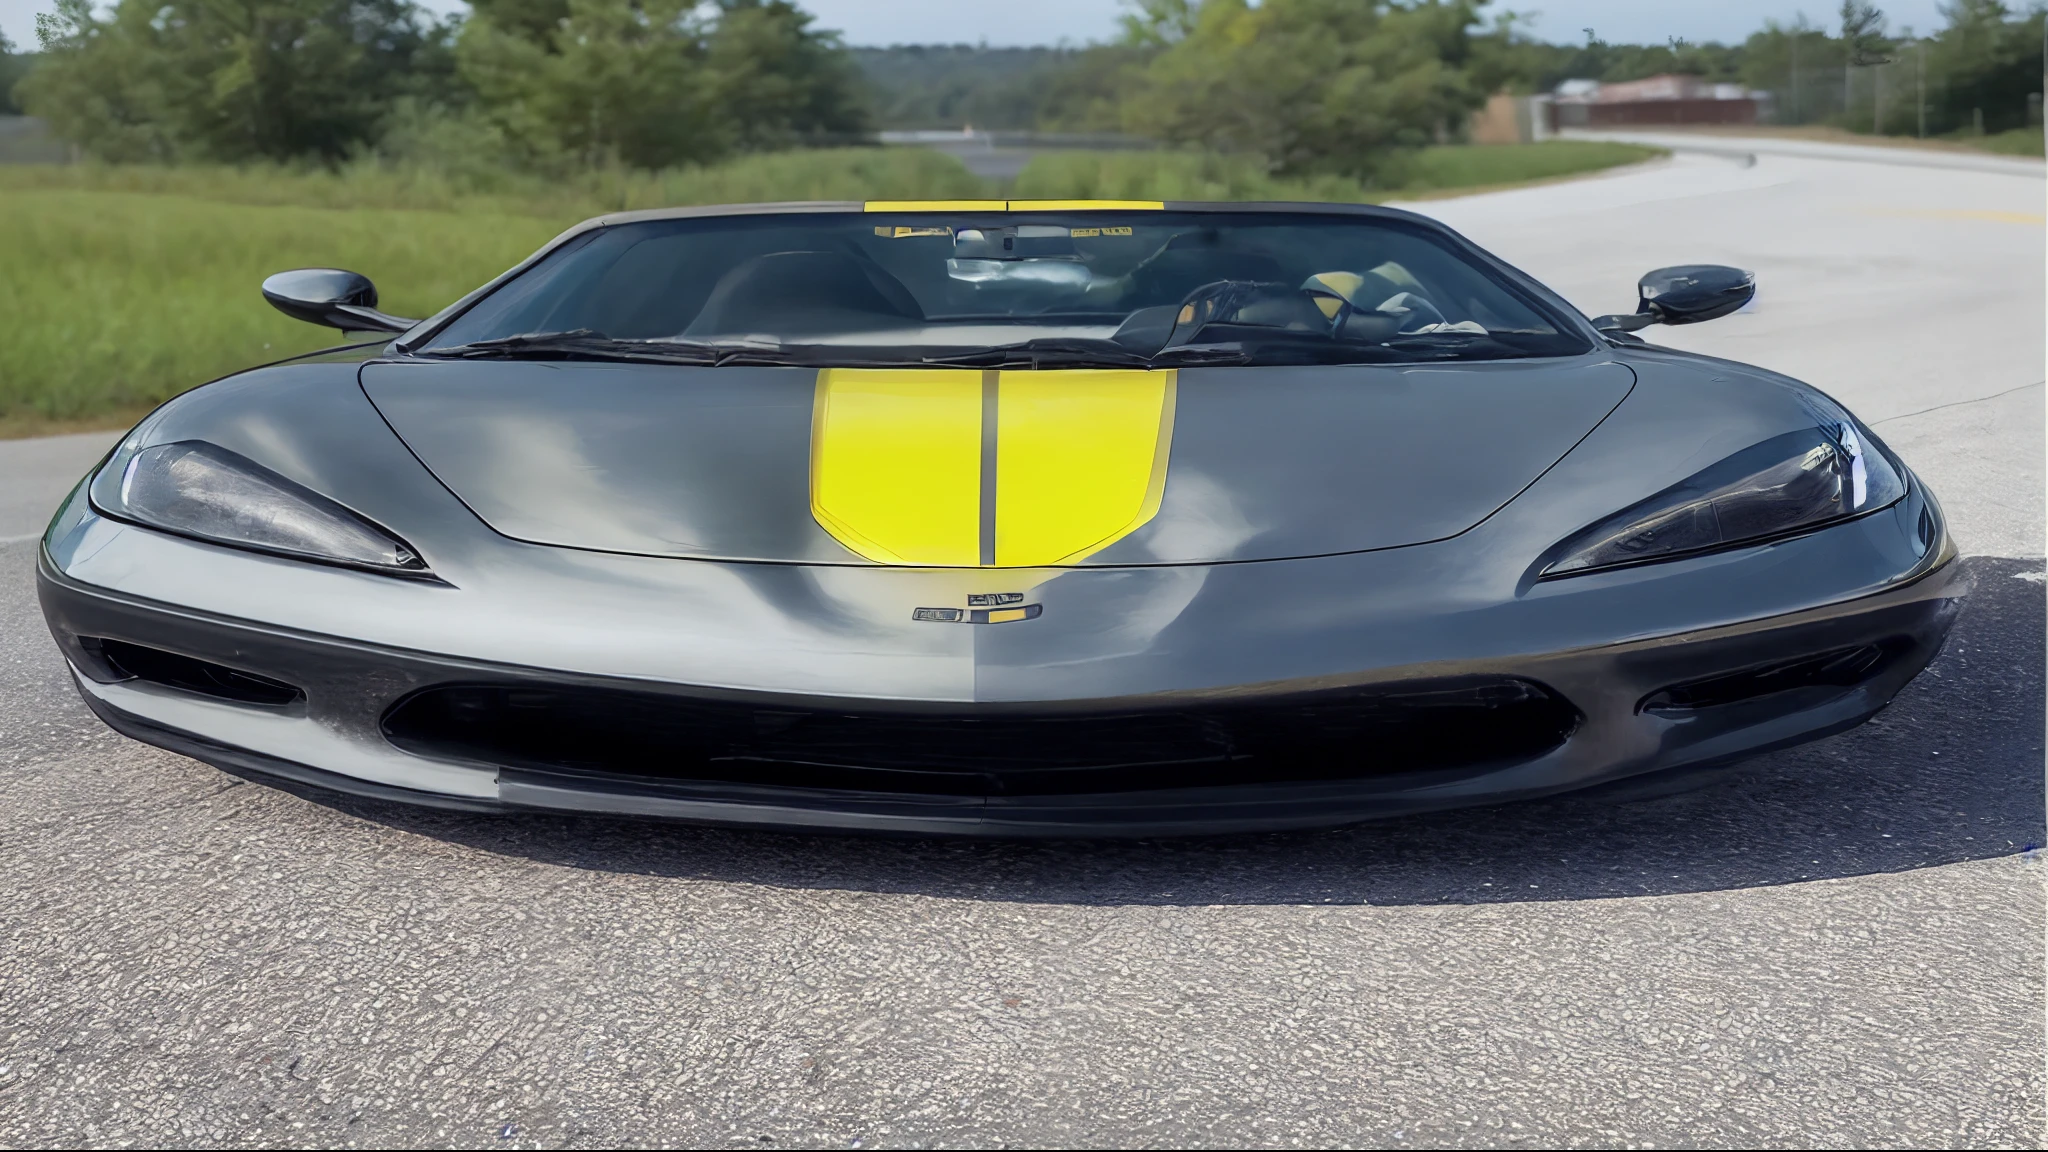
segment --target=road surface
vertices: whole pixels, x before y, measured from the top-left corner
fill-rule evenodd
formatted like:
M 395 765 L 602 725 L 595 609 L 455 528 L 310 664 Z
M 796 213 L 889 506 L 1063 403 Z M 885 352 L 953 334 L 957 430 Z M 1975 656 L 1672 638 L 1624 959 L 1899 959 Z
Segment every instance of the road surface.
M 562 818 L 480 818 L 295 798 L 109 734 L 76 701 L 32 601 L 32 542 L 0 547 L 0 1144 L 559 1146 L 1308 1145 L 2034 1145 L 2043 1127 L 2043 516 L 2043 180 L 2029 176 L 1763 154 L 1754 165 L 1700 155 L 1563 185 L 1422 204 L 1595 312 L 1630 310 L 1636 276 L 1661 264 L 1717 260 L 1756 269 L 1762 290 L 1755 311 L 1655 339 L 1770 365 L 1820 384 L 1873 423 L 1939 490 L 1978 576 L 1978 593 L 1943 658 L 1876 722 L 1832 740 L 1764 758 L 1695 791 L 1653 798 L 1576 797 L 1321 833 L 1187 842 L 1007 845 L 772 835 Z M 110 437 L 0 444 L 0 538 L 26 536 Z

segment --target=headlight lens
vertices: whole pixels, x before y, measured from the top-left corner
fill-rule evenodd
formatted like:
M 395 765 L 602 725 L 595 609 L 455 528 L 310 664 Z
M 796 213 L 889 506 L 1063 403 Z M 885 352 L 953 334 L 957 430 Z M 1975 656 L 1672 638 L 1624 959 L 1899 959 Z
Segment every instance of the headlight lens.
M 1889 505 L 1905 494 L 1904 478 L 1883 454 L 1869 447 L 1867 435 L 1845 418 L 1826 420 L 1815 428 L 1784 434 L 1745 449 L 1660 494 L 1593 525 L 1566 542 L 1559 557 L 1540 574 L 1549 578 L 1721 549 L 1798 532 Z
M 426 566 L 410 546 L 350 510 L 231 451 L 204 442 L 186 441 L 149 447 L 133 454 L 118 476 L 118 486 L 95 482 L 93 497 L 108 513 L 156 528 L 217 543 L 305 559 L 402 574 L 425 574 Z

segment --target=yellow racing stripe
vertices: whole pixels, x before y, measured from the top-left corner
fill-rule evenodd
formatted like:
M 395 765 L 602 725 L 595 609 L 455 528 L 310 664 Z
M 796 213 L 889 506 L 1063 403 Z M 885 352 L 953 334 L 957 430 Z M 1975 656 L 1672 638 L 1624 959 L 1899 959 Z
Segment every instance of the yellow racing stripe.
M 811 503 L 817 523 L 854 553 L 880 564 L 948 567 L 1040 567 L 1080 562 L 1152 520 L 1160 508 L 1169 461 L 1177 374 L 1129 370 L 1005 371 L 834 368 L 820 371 L 814 406 L 811 470 Z
M 982 372 L 975 370 L 834 369 L 821 370 L 815 399 L 811 467 L 812 509 L 817 522 L 850 550 L 879 564 L 975 567 L 980 561 Z
M 994 559 L 997 567 L 1034 567 L 1076 562 L 1124 537 L 1157 514 L 1162 496 L 1171 439 L 1175 375 L 1173 371 L 1111 370 L 1005 371 L 999 375 Z

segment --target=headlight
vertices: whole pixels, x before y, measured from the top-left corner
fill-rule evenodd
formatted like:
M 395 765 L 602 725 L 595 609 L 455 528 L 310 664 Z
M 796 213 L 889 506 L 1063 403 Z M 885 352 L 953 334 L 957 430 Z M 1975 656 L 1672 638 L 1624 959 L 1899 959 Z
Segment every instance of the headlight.
M 1847 418 L 1829 419 L 1813 428 L 1781 435 L 1743 450 L 1671 488 L 1589 527 L 1560 546 L 1560 557 L 1542 570 L 1542 579 L 1700 553 L 1794 534 L 1889 505 L 1905 494 L 1904 480 L 1888 458 L 1867 446 L 1867 437 Z
M 135 453 L 116 476 L 104 474 L 92 485 L 93 502 L 110 515 L 210 542 L 293 557 L 405 575 L 426 575 L 426 566 L 410 547 L 383 529 L 346 508 L 231 451 L 198 440 L 153 446 Z

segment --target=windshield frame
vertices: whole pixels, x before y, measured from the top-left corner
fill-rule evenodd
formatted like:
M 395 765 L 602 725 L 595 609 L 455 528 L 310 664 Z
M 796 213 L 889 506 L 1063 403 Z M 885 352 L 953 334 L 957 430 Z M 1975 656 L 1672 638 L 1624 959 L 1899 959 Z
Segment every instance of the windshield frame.
M 1159 212 L 1224 216 L 1323 216 L 1364 218 L 1442 245 L 1496 280 L 1497 286 L 1554 324 L 1560 334 L 1577 335 L 1588 345 L 1579 355 L 1607 349 L 1608 342 L 1583 313 L 1541 282 L 1484 249 L 1444 223 L 1416 213 L 1376 205 L 1309 202 L 1263 202 L 997 201 L 844 201 L 787 202 L 626 211 L 593 218 L 567 230 L 514 266 L 399 336 L 388 347 L 388 352 L 413 357 L 464 314 L 558 255 L 591 242 L 608 229 L 646 222 L 745 216 L 865 216 L 881 221 L 894 217 L 922 217 L 937 213 L 986 213 L 1006 224 L 1032 223 L 1041 217 L 1058 217 L 1076 212 L 1151 215 Z

